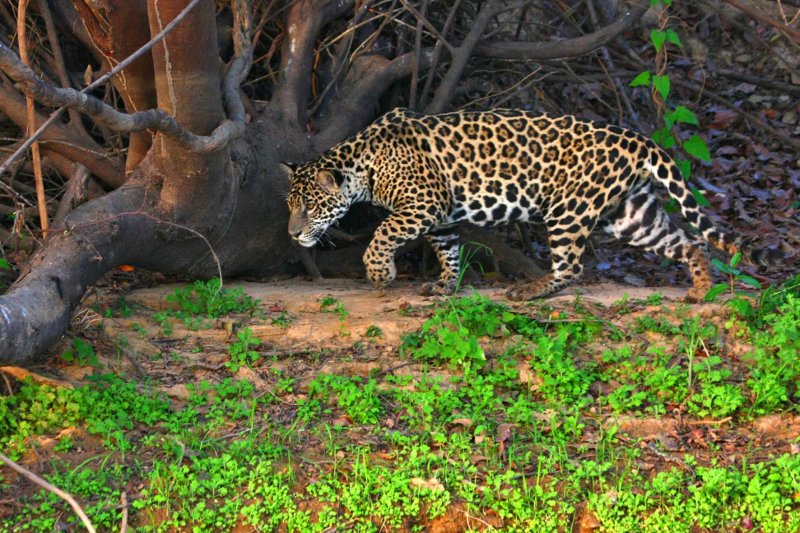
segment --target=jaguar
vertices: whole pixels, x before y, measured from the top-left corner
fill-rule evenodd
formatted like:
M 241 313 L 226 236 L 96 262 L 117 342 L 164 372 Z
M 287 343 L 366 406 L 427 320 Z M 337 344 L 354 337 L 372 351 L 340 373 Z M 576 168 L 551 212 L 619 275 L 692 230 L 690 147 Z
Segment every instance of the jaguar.
M 617 238 L 688 266 L 693 285 L 688 293 L 689 299 L 702 299 L 712 285 L 706 242 L 732 255 L 739 250 L 731 236 L 718 230 L 701 210 L 674 160 L 652 140 L 633 130 L 568 116 L 557 116 L 521 110 L 506 109 L 426 115 L 399 108 L 384 115 L 351 138 L 336 145 L 310 161 L 297 165 L 280 163 L 290 182 L 287 198 L 290 236 L 303 247 L 314 247 L 329 226 L 342 217 L 355 202 L 370 202 L 385 208 L 391 213 L 378 227 L 363 256 L 367 276 L 378 288 L 389 284 L 396 276 L 394 253 L 402 245 L 424 234 L 442 267 L 438 280 L 424 284 L 422 294 L 452 294 L 459 278 L 459 239 L 456 226 L 463 222 L 484 226 L 539 220 L 546 226 L 551 254 L 551 270 L 543 277 L 511 287 L 506 294 L 511 300 L 526 300 L 546 296 L 567 286 L 583 274 L 582 257 L 591 233 L 596 227 Z M 687 231 L 675 224 L 660 206 L 653 183 L 661 184 L 678 203 L 682 215 L 697 231 Z M 750 261 L 772 263 L 775 250 L 751 250 Z

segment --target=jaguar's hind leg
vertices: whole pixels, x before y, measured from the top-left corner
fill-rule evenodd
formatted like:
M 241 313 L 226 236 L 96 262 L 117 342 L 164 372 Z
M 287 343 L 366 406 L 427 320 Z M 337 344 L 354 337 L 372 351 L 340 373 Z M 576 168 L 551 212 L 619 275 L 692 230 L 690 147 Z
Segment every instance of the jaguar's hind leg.
M 421 292 L 424 295 L 438 294 L 449 295 L 455 292 L 460 271 L 459 258 L 459 238 L 456 226 L 451 228 L 434 229 L 424 236 L 430 244 L 441 266 L 441 272 L 439 278 L 436 282 L 430 282 L 423 284 Z
M 593 220 L 590 224 L 576 228 L 576 223 L 567 228 L 575 232 L 559 230 L 559 223 L 548 223 L 549 235 L 549 242 L 551 250 L 551 271 L 544 276 L 531 282 L 514 286 L 507 291 L 508 298 L 512 300 L 528 300 L 546 296 L 562 289 L 574 282 L 580 277 L 583 271 L 581 260 L 587 240 L 591 232 L 594 222 Z
M 651 251 L 663 257 L 687 264 L 694 284 L 688 293 L 689 300 L 701 300 L 712 286 L 712 280 L 704 243 L 674 224 L 659 206 L 656 196 L 652 192 L 652 185 L 648 182 L 629 195 L 621 206 L 601 221 L 601 226 L 604 231 L 635 246 Z

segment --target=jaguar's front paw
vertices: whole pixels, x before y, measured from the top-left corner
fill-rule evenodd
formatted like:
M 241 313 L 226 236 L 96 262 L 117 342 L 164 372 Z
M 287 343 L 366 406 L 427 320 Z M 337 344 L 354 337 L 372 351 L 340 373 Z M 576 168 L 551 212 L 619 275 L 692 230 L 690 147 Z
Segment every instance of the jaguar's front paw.
M 390 284 L 396 278 L 396 269 L 394 263 L 379 266 L 375 265 L 367 267 L 367 276 L 376 288 L 383 288 Z

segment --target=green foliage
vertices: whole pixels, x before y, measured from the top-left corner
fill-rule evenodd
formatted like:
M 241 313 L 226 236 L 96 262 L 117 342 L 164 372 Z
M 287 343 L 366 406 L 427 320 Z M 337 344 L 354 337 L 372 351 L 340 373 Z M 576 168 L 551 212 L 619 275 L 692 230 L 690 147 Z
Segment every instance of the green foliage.
M 640 73 L 629 83 L 629 87 L 650 87 L 655 102 L 663 111 L 663 126 L 652 133 L 653 140 L 664 149 L 669 150 L 680 144 L 684 152 L 690 156 L 704 162 L 711 162 L 711 155 L 705 140 L 697 134 L 693 134 L 681 144 L 675 130 L 679 124 L 699 126 L 699 122 L 695 113 L 681 105 L 672 106 L 668 101 L 671 91 L 671 81 L 667 71 L 668 51 L 667 43 L 679 48 L 683 48 L 683 43 L 679 36 L 672 28 L 663 27 L 651 29 L 650 37 L 652 45 L 656 53 L 656 71 L 660 74 L 654 74 L 647 70 Z M 685 180 L 691 176 L 691 164 L 689 160 L 678 158 L 676 161 Z M 693 195 L 700 205 L 708 206 L 708 201 L 698 189 L 691 187 Z M 662 4 L 667 8 L 672 5 L 672 0 L 651 0 L 650 6 Z M 669 17 L 662 17 L 666 21 Z
M 355 424 L 376 424 L 379 420 L 382 408 L 377 389 L 377 383 L 374 379 L 364 380 L 359 377 L 349 377 L 326 374 L 320 374 L 309 383 L 307 399 L 299 401 L 298 418 L 305 420 L 313 420 L 325 414 L 331 414 L 329 404 L 335 399 L 336 404 Z
M 704 297 L 704 301 L 713 301 L 721 294 L 730 289 L 731 294 L 736 295 L 734 284 L 737 281 L 753 288 L 757 290 L 761 290 L 761 285 L 757 280 L 741 271 L 737 267 L 742 257 L 742 253 L 738 252 L 731 257 L 728 264 L 722 263 L 718 258 L 712 258 L 711 263 L 721 272 L 729 276 L 729 284 L 720 283 L 712 287 Z
M 375 325 L 369 325 L 365 333 L 366 337 L 373 339 L 382 337 L 383 335 L 382 329 Z
M 261 341 L 254 336 L 250 328 L 245 328 L 237 332 L 237 340 L 230 345 L 228 349 L 229 359 L 225 366 L 233 373 L 237 372 L 241 366 L 252 367 L 260 357 L 259 351 L 252 349 L 261 345 Z
M 409 353 L 416 358 L 431 362 L 448 364 L 464 369 L 466 373 L 473 369 L 480 369 L 485 363 L 485 355 L 478 339 L 485 337 L 503 337 L 514 333 L 530 337 L 541 333 L 542 329 L 533 321 L 526 317 L 510 311 L 504 306 L 476 293 L 472 296 L 448 299 L 446 305 L 438 309 L 431 318 L 425 321 L 418 332 L 404 336 L 401 352 Z
M 59 356 L 63 361 L 76 364 L 80 366 L 90 366 L 96 368 L 102 368 L 92 346 L 84 340 L 77 338 L 73 338 L 72 349 L 64 352 Z
M 217 277 L 206 282 L 196 280 L 190 287 L 174 289 L 173 293 L 167 296 L 167 301 L 177 305 L 179 309 L 178 317 L 183 318 L 187 316 L 200 316 L 208 318 L 214 318 L 230 313 L 251 313 L 255 311 L 259 302 L 244 294 L 241 288 L 226 289 L 221 287 L 221 282 Z

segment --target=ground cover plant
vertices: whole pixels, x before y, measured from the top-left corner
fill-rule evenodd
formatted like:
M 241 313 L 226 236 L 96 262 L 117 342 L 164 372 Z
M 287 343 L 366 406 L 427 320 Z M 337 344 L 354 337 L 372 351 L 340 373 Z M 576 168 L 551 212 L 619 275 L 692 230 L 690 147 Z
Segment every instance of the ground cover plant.
M 509 306 L 477 292 L 402 311 L 420 318 L 420 327 L 405 331 L 398 346 L 380 345 L 381 327 L 352 323 L 347 298 L 328 295 L 309 305 L 309 311 L 327 321 L 344 348 L 290 354 L 294 362 L 280 370 L 281 353 L 253 335 L 264 328 L 287 331 L 286 310 L 224 289 L 214 296 L 240 303 L 218 313 L 216 331 L 235 324 L 223 343 L 203 346 L 203 355 L 218 362 L 198 377 L 185 362 L 197 348 L 169 349 L 172 372 L 180 374 L 181 395 L 167 377 L 142 380 L 120 370 L 119 344 L 74 338 L 60 364 L 85 369 L 84 378 L 72 385 L 30 377 L 6 380 L 7 392 L 0 400 L 0 450 L 76 497 L 98 530 L 116 530 L 123 520 L 137 531 L 507 530 L 512 531 L 793 531 L 800 528 L 800 444 L 797 421 L 800 335 L 800 277 L 763 292 L 690 307 L 655 294 L 643 299 L 623 298 L 606 307 L 583 298 Z M 0 500 L 3 530 L 38 531 L 75 527 L 77 519 L 64 501 L 4 468 L 0 492 L 17 496 Z M 104 319 L 138 323 L 147 336 L 164 340 L 164 314 L 186 333 L 198 333 L 193 317 L 209 321 L 207 306 L 185 304 L 192 288 L 176 289 L 165 299 L 167 309 L 155 312 L 124 300 L 109 298 Z M 139 359 L 150 375 L 162 361 L 156 356 Z

